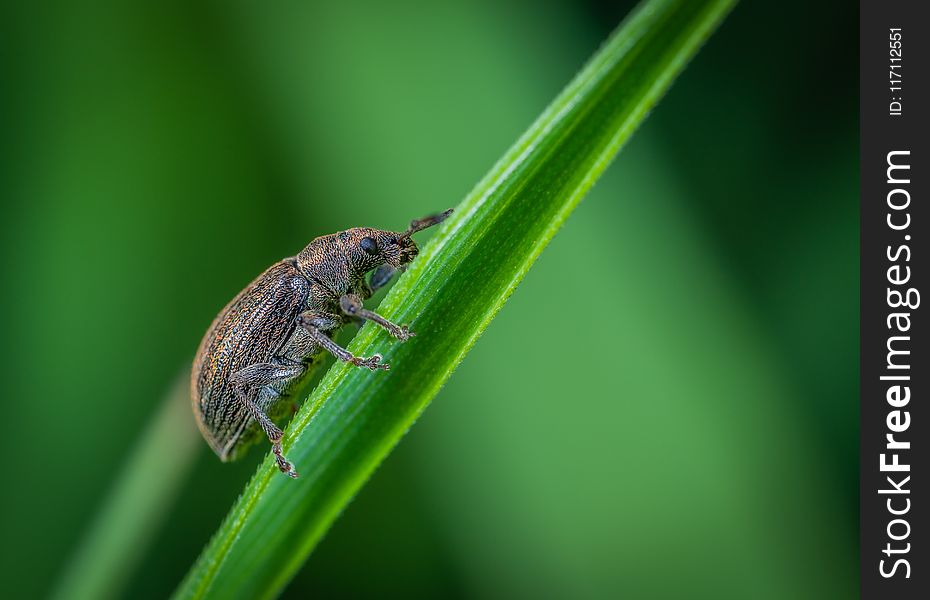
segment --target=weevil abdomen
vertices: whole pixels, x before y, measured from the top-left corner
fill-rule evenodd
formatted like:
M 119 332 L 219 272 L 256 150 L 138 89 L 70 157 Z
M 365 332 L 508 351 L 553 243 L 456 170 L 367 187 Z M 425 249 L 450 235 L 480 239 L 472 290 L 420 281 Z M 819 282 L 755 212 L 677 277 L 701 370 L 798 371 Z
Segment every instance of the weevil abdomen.
M 260 429 L 238 399 L 231 377 L 248 366 L 275 361 L 294 333 L 297 315 L 307 306 L 311 292 L 311 285 L 297 270 L 295 262 L 289 259 L 275 264 L 260 275 L 225 307 L 214 320 L 201 342 L 192 372 L 191 385 L 192 403 L 199 427 L 209 445 L 222 460 L 232 460 L 259 435 Z M 256 400 L 273 417 L 278 404 L 283 404 L 287 390 L 294 384 L 293 380 L 278 382 L 276 386 L 260 390 Z M 309 345 L 303 350 L 312 354 L 316 350 Z

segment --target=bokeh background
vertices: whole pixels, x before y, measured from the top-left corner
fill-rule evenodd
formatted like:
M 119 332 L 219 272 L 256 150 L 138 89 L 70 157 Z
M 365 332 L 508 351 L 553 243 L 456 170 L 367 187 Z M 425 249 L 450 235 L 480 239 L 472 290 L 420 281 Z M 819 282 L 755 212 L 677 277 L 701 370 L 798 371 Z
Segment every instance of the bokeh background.
M 346 511 L 285 593 L 285 597 L 652 598 L 843 598 L 857 595 L 858 271 L 857 7 L 796 1 L 739 5 L 574 214 L 427 412 Z M 360 224 L 390 228 L 458 201 L 529 124 L 631 8 L 631 2 L 539 1 L 266 3 L 172 0 L 155 3 L 4 2 L 0 14 L 0 188 L 3 456 L 1 597 L 34 598 L 50 592 L 125 458 L 217 310 L 259 271 L 318 235 Z M 174 589 L 262 457 L 257 449 L 241 464 L 222 465 L 205 446 L 129 584 L 132 598 L 161 598 Z

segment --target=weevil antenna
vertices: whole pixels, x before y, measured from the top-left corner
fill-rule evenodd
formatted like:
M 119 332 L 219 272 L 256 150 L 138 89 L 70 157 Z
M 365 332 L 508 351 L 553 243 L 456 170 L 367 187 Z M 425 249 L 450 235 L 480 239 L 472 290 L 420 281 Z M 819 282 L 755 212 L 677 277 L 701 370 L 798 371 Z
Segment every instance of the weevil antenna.
M 404 239 L 408 238 L 415 233 L 440 223 L 446 219 L 454 210 L 450 208 L 444 212 L 419 219 L 413 220 L 406 231 L 402 234 L 399 239 Z

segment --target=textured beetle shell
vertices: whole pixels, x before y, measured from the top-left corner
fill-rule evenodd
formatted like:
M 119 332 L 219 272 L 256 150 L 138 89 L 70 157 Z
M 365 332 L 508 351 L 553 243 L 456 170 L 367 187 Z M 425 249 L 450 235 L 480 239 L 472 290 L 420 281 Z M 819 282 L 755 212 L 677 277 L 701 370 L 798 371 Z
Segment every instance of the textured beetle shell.
M 223 461 L 234 460 L 247 446 L 261 436 L 261 428 L 242 406 L 229 379 L 235 372 L 249 365 L 266 362 L 278 354 L 294 333 L 297 315 L 309 304 L 311 284 L 297 271 L 295 259 L 286 259 L 271 266 L 242 291 L 217 315 L 201 342 L 193 367 L 191 381 L 192 404 L 201 432 L 210 446 Z M 262 409 L 277 417 L 288 396 L 284 394 Z
M 441 222 L 451 211 L 412 222 L 406 233 L 358 227 L 314 239 L 297 256 L 280 261 L 265 271 L 235 297 L 216 317 L 201 341 L 191 372 L 191 399 L 197 423 L 205 439 L 222 461 L 234 460 L 264 433 L 270 440 L 280 469 L 293 476 L 297 474 L 283 456 L 280 441 L 281 431 L 271 422 L 281 417 L 289 404 L 288 399 L 300 390 L 324 343 L 340 358 L 375 370 L 388 365 L 376 365 L 381 356 L 361 360 L 320 336 L 332 337 L 337 330 L 353 319 L 341 303 L 343 299 L 358 302 L 369 298 L 373 292 L 365 274 L 385 264 L 393 270 L 408 264 L 419 252 L 410 234 Z M 389 328 L 400 339 L 408 339 L 412 334 L 374 314 L 380 326 Z M 298 326 L 297 317 L 302 314 L 317 326 Z

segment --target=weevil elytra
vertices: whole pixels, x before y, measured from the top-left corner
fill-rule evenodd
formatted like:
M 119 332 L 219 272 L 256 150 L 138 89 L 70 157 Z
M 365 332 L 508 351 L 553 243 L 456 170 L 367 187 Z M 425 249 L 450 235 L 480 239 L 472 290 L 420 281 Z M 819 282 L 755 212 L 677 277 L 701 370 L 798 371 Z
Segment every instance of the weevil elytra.
M 412 221 L 406 232 L 396 232 L 367 228 L 355 228 L 314 239 L 296 256 L 279 261 L 263 272 L 222 309 L 204 335 L 194 360 L 191 377 L 192 408 L 202 435 L 222 461 L 235 460 L 264 433 L 269 438 L 279 470 L 294 478 L 298 474 L 284 456 L 281 445 L 283 431 L 273 422 L 283 415 L 291 404 L 291 396 L 324 349 L 340 360 L 373 370 L 389 369 L 378 354 L 367 358 L 356 357 L 332 339 L 335 332 L 351 320 L 370 320 L 403 342 L 415 333 L 365 308 L 362 303 L 415 258 L 419 251 L 412 234 L 442 222 L 451 211 Z

